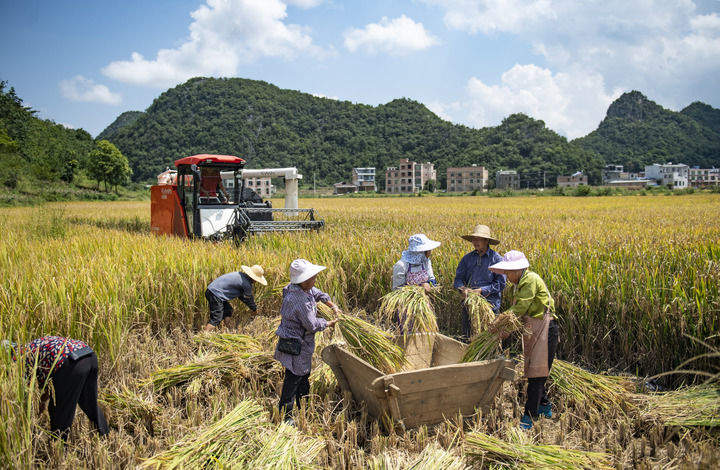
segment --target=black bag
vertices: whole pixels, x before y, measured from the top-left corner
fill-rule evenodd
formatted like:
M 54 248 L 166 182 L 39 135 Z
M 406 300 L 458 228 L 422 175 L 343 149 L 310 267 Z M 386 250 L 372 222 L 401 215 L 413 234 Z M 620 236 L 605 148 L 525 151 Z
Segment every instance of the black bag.
M 279 338 L 278 345 L 278 350 L 281 352 L 296 356 L 300 354 L 301 348 L 301 344 L 299 339 L 293 338 Z
M 72 351 L 69 355 L 69 358 L 74 361 L 78 361 L 78 360 L 89 356 L 94 353 L 93 349 L 90 346 L 86 346 L 82 348 L 77 350 Z

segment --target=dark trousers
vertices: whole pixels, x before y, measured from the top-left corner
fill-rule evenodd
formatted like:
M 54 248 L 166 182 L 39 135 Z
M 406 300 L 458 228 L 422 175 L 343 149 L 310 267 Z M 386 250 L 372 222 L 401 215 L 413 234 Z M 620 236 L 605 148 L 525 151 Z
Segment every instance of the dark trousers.
M 285 369 L 285 374 L 279 405 L 280 413 L 284 412 L 285 418 L 289 418 L 293 407 L 293 401 L 299 407 L 301 406 L 301 398 L 306 397 L 310 391 L 309 374 L 303 375 L 294 375 L 289 369 Z
M 528 378 L 527 397 L 525 407 L 525 414 L 529 415 L 533 418 L 537 418 L 540 405 L 549 405 L 550 403 L 547 397 L 545 385 L 547 377 Z M 550 369 L 556 354 L 559 338 L 559 327 L 556 320 L 551 320 L 549 325 L 548 338 L 548 368 Z
M 233 313 L 233 309 L 230 302 L 221 300 L 207 289 L 205 295 L 209 305 L 209 310 L 210 316 L 209 323 L 214 326 L 218 326 L 226 317 L 230 317 Z
M 58 433 L 61 437 L 66 438 L 69 433 L 69 429 L 74 419 L 75 412 L 78 404 L 102 437 L 109 432 L 105 417 L 97 402 L 97 394 L 98 362 L 97 357 L 94 353 L 77 361 L 73 361 L 68 358 L 65 362 L 52 376 L 55 398 L 50 400 L 49 411 L 51 426 L 51 431 Z

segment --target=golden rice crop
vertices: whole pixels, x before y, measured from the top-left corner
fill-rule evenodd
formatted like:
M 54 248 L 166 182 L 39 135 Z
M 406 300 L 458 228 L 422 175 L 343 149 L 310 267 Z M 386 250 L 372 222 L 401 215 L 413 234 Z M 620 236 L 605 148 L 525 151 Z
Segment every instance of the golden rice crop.
M 495 321 L 495 315 L 492 306 L 483 295 L 475 292 L 468 292 L 465 301 L 466 308 L 467 308 L 470 320 L 472 335 L 474 337 L 489 327 Z
M 377 313 L 379 320 L 386 324 L 397 324 L 400 331 L 405 335 L 413 333 L 433 333 L 438 331 L 437 321 L 432 303 L 429 296 L 421 286 L 408 285 L 392 291 L 383 296 Z
M 500 338 L 503 333 L 512 333 L 521 329 L 522 324 L 516 315 L 511 312 L 505 312 L 497 316 L 499 317 L 484 331 L 480 332 L 468 346 L 460 362 L 468 362 L 479 361 L 491 358 L 496 352 L 500 343 Z
M 609 375 L 595 374 L 562 360 L 555 359 L 550 370 L 550 376 L 553 388 L 560 394 L 570 401 L 577 403 L 583 402 L 602 410 L 619 409 L 625 411 L 631 411 L 634 407 L 632 399 L 632 394 L 637 385 L 627 377 Z
M 635 396 L 643 419 L 657 421 L 666 426 L 672 426 L 689 427 L 693 426 L 714 427 L 720 426 L 720 385 L 716 383 L 683 388 L 674 391 Z

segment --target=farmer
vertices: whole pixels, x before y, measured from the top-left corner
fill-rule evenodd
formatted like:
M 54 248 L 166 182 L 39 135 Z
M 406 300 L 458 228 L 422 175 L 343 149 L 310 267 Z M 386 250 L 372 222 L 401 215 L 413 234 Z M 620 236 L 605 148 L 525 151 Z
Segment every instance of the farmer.
M 201 167 L 201 183 L 199 189 L 199 196 L 205 198 L 218 198 L 221 202 L 226 203 L 230 200 L 230 197 L 222 182 L 222 178 L 219 169 L 208 167 Z
M 541 414 L 548 418 L 552 416 L 551 404 L 546 395 L 545 383 L 549 374 L 559 341 L 559 327 L 554 315 L 554 302 L 542 278 L 537 274 L 529 270 L 529 262 L 522 252 L 513 250 L 506 253 L 502 260 L 488 268 L 494 272 L 506 275 L 508 280 L 516 286 L 513 306 L 508 310 L 521 318 L 526 330 L 523 336 L 523 351 L 525 363 L 525 375 L 528 379 L 527 396 L 524 413 L 520 426 L 529 430 L 533 425 L 533 421 Z
M 233 309 L 229 301 L 238 297 L 253 312 L 257 311 L 253 293 L 253 285 L 256 281 L 265 286 L 267 285 L 263 268 L 259 265 L 247 266 L 241 264 L 241 270 L 225 274 L 217 278 L 208 285 L 205 295 L 209 305 L 210 318 L 203 331 L 212 331 L 226 318 L 232 315 Z
M 317 274 L 327 267 L 313 264 L 304 259 L 295 259 L 290 266 L 290 283 L 283 290 L 283 298 L 280 312 L 281 321 L 276 333 L 278 341 L 274 356 L 285 368 L 284 380 L 279 405 L 280 412 L 284 414 L 285 421 L 294 425 L 291 415 L 294 401 L 300 408 L 300 399 L 308 395 L 310 388 L 309 379 L 312 357 L 315 347 L 315 333 L 335 325 L 336 319 L 327 321 L 317 317 L 317 301 L 324 302 L 337 314 L 341 311 L 330 299 L 329 295 L 314 287 Z
M 463 256 L 457 268 L 453 286 L 463 294 L 463 298 L 467 297 L 468 292 L 472 291 L 483 295 L 492 306 L 496 316 L 499 312 L 502 292 L 505 287 L 506 281 L 504 275 L 491 272 L 487 267 L 501 261 L 502 257 L 488 246 L 498 244 L 499 240 L 493 237 L 488 226 L 484 225 L 477 225 L 472 234 L 460 236 L 473 244 L 474 250 Z M 462 323 L 463 335 L 468 339 L 471 335 L 471 324 L 467 307 L 463 305 Z
M 30 380 L 32 372 L 34 369 L 38 388 L 42 391 L 40 411 L 44 411 L 45 403 L 49 402 L 50 427 L 52 432 L 64 440 L 68 438 L 70 428 L 78 405 L 91 421 L 100 436 L 106 435 L 109 431 L 105 417 L 97 402 L 98 359 L 95 353 L 85 342 L 57 336 L 44 336 L 19 347 L 14 343 L 3 341 L 3 345 L 10 350 L 13 360 L 17 360 L 19 355 L 24 357 L 26 379 Z M 54 393 L 51 400 L 49 384 L 51 379 Z
M 440 242 L 430 240 L 425 234 L 416 234 L 409 237 L 408 249 L 402 252 L 400 260 L 393 266 L 392 283 L 392 288 L 394 290 L 406 285 L 421 285 L 428 293 L 432 287 L 437 285 L 430 258 L 432 250 L 440 246 Z

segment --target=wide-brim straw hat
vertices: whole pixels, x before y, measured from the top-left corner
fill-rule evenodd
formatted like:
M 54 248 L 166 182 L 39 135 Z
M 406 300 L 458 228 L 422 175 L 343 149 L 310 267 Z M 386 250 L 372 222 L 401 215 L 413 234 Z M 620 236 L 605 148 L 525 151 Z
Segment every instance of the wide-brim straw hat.
M 473 233 L 468 235 L 462 235 L 461 237 L 466 240 L 471 242 L 476 238 L 483 238 L 488 239 L 490 245 L 495 245 L 500 243 L 500 241 L 493 237 L 489 227 L 485 225 L 476 225 Z
M 440 246 L 441 242 L 429 239 L 426 235 L 422 234 L 416 234 L 409 237 L 408 251 L 415 252 L 423 252 L 430 251 Z
M 261 266 L 256 264 L 251 267 L 245 265 L 241 265 L 242 271 L 252 279 L 257 282 L 261 284 L 266 286 L 267 282 L 264 276 L 264 270 Z
M 299 284 L 309 279 L 326 269 L 326 266 L 316 265 L 304 259 L 295 259 L 290 266 L 290 282 L 294 284 Z
M 501 261 L 488 267 L 488 269 L 494 272 L 499 271 L 508 271 L 525 269 L 529 267 L 529 262 L 523 252 L 512 250 L 506 253 Z

